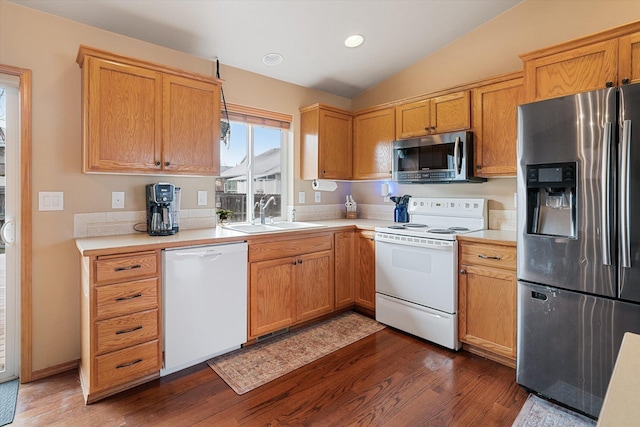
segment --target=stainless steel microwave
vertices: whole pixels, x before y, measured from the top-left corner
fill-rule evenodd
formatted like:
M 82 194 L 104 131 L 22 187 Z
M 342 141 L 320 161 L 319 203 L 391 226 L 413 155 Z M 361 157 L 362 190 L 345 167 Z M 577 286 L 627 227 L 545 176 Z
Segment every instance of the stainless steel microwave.
M 393 156 L 393 162 L 392 177 L 394 181 L 409 183 L 440 183 L 463 182 L 483 182 L 487 180 L 473 176 L 473 132 L 457 132 L 404 140 L 400 140 L 392 142 Z

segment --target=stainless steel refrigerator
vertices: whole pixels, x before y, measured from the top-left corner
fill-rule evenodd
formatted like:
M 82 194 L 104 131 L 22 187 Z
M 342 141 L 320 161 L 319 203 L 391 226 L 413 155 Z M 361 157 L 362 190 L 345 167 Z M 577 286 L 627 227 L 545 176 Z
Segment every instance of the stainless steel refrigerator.
M 518 109 L 517 233 L 518 321 L 517 382 L 531 390 L 594 417 L 598 416 L 625 331 L 640 333 L 640 84 L 611 88 L 522 105 Z

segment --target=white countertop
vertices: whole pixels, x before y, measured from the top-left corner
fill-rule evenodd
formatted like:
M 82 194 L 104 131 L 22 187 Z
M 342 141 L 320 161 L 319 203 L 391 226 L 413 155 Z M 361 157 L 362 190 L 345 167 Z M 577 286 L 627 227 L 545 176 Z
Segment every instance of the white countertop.
M 244 241 L 254 238 L 259 238 L 265 234 L 248 234 L 220 227 L 210 228 L 182 230 L 175 235 L 167 236 L 150 236 L 146 233 L 141 233 L 107 236 L 82 238 L 76 239 L 76 245 L 82 255 L 86 256 L 93 255 L 103 255 L 116 249 L 120 252 L 129 248 L 133 251 L 151 250 L 185 246 L 192 246 L 240 241 Z M 393 221 L 369 219 L 349 219 L 343 218 L 318 221 L 305 221 L 325 225 L 330 229 L 341 227 L 353 226 L 360 229 L 373 231 L 377 227 L 385 227 L 393 224 Z M 483 241 L 515 245 L 515 231 L 487 230 L 459 235 L 460 240 Z M 276 232 L 280 234 L 295 232 L 299 233 L 313 231 L 318 232 L 324 230 L 318 228 Z
M 142 233 L 82 238 L 76 239 L 76 246 L 80 252 L 84 256 L 105 254 L 117 248 L 120 252 L 124 248 L 130 248 L 136 251 L 185 246 L 192 246 L 240 241 L 245 241 L 252 238 L 258 238 L 265 234 L 248 234 L 220 227 L 210 228 L 182 230 L 176 234 L 169 236 L 150 236 L 146 232 Z M 365 219 L 334 219 L 319 221 L 306 221 L 325 225 L 330 228 L 349 226 L 354 226 L 360 229 L 372 230 L 376 227 L 392 225 L 392 221 Z M 317 228 L 311 229 L 301 229 L 293 231 L 282 231 L 276 233 L 281 234 L 294 232 L 299 233 L 313 231 L 318 232 L 324 230 Z
M 613 427 L 638 426 L 640 422 L 640 370 L 640 335 L 628 332 L 624 334 L 622 343 L 607 390 L 597 425 L 599 427 Z

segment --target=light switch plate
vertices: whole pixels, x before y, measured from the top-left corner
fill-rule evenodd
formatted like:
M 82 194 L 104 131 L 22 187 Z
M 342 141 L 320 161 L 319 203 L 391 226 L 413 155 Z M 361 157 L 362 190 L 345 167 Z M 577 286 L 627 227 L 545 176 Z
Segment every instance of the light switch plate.
M 315 203 L 321 203 L 321 192 L 315 192 Z
M 306 193 L 304 192 L 299 192 L 299 204 L 303 204 L 305 203 Z
M 63 198 L 63 192 L 39 192 L 39 211 L 59 211 L 63 210 L 64 205 Z
M 123 192 L 112 192 L 112 209 L 124 209 L 125 193 Z
M 201 206 L 206 206 L 207 204 L 207 197 L 208 195 L 206 190 L 198 190 L 197 194 L 198 200 L 198 205 Z

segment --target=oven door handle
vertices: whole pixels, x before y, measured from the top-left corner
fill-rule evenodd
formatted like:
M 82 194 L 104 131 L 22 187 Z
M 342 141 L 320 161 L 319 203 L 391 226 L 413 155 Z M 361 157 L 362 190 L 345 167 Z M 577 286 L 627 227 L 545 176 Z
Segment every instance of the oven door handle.
M 381 238 L 376 234 L 375 241 L 380 244 L 387 244 L 405 247 L 411 247 L 427 249 L 434 250 L 449 251 L 453 251 L 454 242 L 450 241 L 445 241 L 441 243 L 436 244 L 428 243 L 415 243 L 404 241 L 391 241 L 384 238 Z

